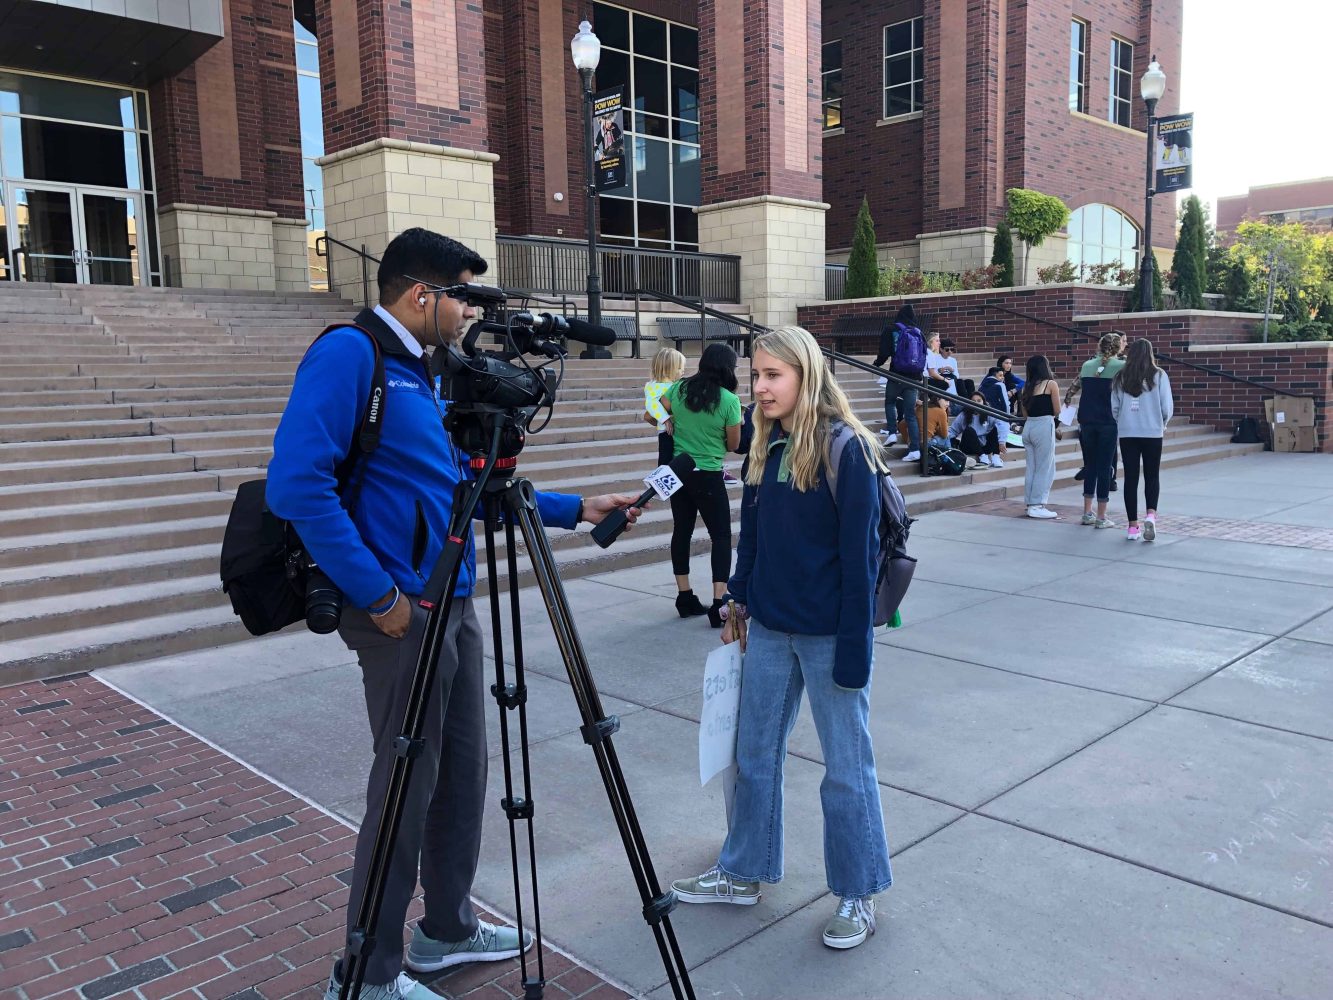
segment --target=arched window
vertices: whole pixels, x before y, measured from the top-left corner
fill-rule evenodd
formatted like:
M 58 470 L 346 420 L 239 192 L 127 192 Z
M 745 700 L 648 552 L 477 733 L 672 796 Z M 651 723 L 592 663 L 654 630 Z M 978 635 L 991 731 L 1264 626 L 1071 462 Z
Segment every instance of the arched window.
M 1139 231 L 1129 218 L 1113 207 L 1102 204 L 1091 204 L 1072 211 L 1067 228 L 1068 236 L 1067 257 L 1076 267 L 1119 262 L 1124 268 L 1135 269 L 1138 259 Z

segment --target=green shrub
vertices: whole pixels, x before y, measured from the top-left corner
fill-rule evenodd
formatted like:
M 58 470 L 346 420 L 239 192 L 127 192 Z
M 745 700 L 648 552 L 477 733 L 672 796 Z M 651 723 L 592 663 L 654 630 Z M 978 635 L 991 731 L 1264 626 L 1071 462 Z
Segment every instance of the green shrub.
M 849 258 L 844 294 L 847 299 L 872 297 L 877 294 L 879 275 L 874 226 L 867 200 L 864 196 L 856 221 L 853 242 Z

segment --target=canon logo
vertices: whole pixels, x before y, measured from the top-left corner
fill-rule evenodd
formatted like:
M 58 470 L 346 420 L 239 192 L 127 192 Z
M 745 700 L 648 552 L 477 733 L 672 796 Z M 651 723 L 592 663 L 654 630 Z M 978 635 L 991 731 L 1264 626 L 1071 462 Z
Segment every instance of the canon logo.
M 372 423 L 378 422 L 381 403 L 382 399 L 383 389 L 376 386 L 372 394 L 369 411 L 368 421 Z

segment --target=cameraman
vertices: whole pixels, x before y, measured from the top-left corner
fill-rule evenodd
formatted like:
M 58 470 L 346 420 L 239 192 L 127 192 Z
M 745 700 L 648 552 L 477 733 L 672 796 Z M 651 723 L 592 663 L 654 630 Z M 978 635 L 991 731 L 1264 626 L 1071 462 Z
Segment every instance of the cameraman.
M 447 402 L 437 398 L 423 349 L 453 344 L 477 312 L 447 290 L 486 271 L 487 264 L 474 250 L 441 235 L 415 227 L 394 238 L 385 250 L 378 274 L 380 305 L 359 312 L 354 323 L 374 336 L 383 356 L 386 389 L 379 445 L 350 475 L 362 482 L 353 516 L 340 503 L 336 470 L 352 449 L 373 382 L 374 350 L 365 334 L 349 326 L 320 337 L 302 360 L 275 439 L 265 496 L 272 512 L 292 523 L 309 553 L 347 599 L 339 634 L 359 658 L 375 756 L 367 787 L 367 809 L 358 837 L 348 911 L 349 932 L 369 874 L 370 857 L 394 759 L 393 740 L 399 734 L 427 615 L 415 600 L 430 575 L 446 538 L 456 486 L 464 477 L 465 461 L 441 425 Z M 413 971 L 430 972 L 466 962 L 501 960 L 519 955 L 520 931 L 479 921 L 469 898 L 479 856 L 488 763 L 481 633 L 471 598 L 476 580 L 475 552 L 469 539 L 422 732 L 426 746 L 413 768 L 361 993 L 363 1000 L 438 1000 L 437 995 L 404 974 L 402 931 L 420 868 L 426 915 L 414 928 L 405 963 Z M 610 511 L 633 504 L 634 497 L 611 495 L 590 498 L 538 493 L 539 515 L 547 525 L 572 529 L 581 521 L 596 525 Z M 336 963 L 325 997 L 337 998 L 344 964 Z M 522 933 L 522 950 L 531 946 L 531 935 Z

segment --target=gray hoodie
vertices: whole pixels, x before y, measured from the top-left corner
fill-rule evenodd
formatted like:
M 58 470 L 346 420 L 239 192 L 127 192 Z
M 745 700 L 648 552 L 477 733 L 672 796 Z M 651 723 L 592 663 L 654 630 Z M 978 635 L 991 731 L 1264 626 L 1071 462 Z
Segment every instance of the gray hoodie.
M 1153 389 L 1144 389 L 1137 397 L 1126 394 L 1117 381 L 1112 390 L 1111 399 L 1112 413 L 1117 423 L 1119 438 L 1162 438 L 1166 426 L 1173 414 L 1174 403 L 1169 379 L 1166 373 L 1158 369 Z

